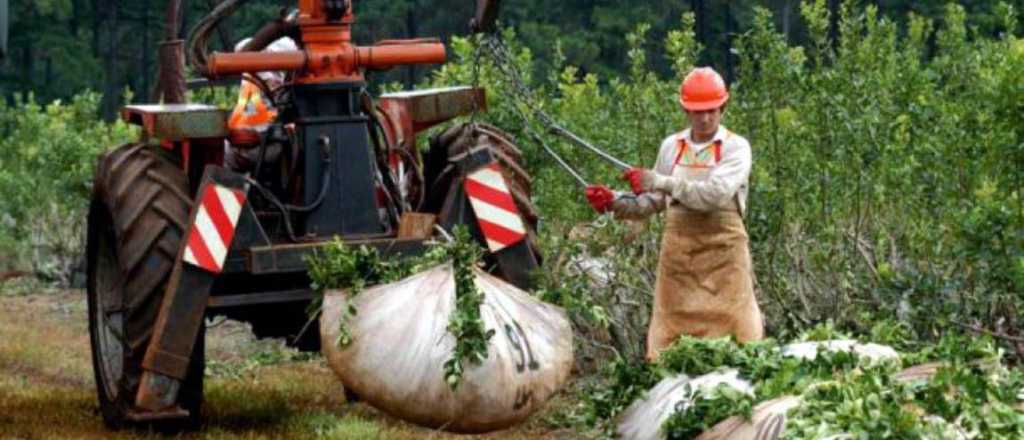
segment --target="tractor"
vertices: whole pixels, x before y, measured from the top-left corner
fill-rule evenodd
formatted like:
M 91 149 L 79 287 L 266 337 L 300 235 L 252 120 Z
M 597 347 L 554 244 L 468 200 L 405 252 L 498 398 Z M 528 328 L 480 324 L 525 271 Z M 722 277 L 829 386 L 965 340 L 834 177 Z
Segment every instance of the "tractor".
M 465 122 L 434 134 L 426 151 L 419 151 L 417 135 L 432 127 L 486 108 L 485 91 L 471 86 L 373 95 L 368 94 L 366 75 L 403 65 L 444 63 L 445 47 L 437 39 L 387 40 L 366 47 L 354 44 L 351 34 L 354 18 L 352 1 L 299 0 L 297 10 L 268 23 L 236 52 L 206 53 L 206 41 L 219 22 L 244 4 L 246 0 L 225 0 L 195 26 L 186 45 L 193 70 L 209 80 L 232 78 L 252 82 L 277 109 L 276 118 L 255 136 L 232 132 L 225 109 L 184 102 L 185 41 L 169 39 L 160 45 L 162 104 L 124 106 L 120 117 L 140 127 L 139 141 L 114 148 L 98 157 L 87 223 L 87 287 L 90 340 L 99 405 L 104 422 L 111 428 L 140 425 L 162 427 L 197 426 L 203 395 L 205 319 L 218 315 L 250 323 L 256 337 L 282 337 L 298 350 L 320 350 L 318 331 L 303 331 L 311 319 L 306 309 L 316 297 L 307 274 L 307 259 L 337 239 L 350 246 L 370 246 L 389 256 L 413 256 L 425 249 L 434 231 L 465 226 L 485 250 L 485 264 L 506 281 L 524 288 L 540 262 L 535 236 L 538 214 L 530 199 L 530 177 L 520 165 L 521 154 L 507 133 L 489 125 Z M 499 2 L 480 0 L 471 26 L 476 32 L 493 26 Z M 243 170 L 227 165 L 224 157 L 247 141 L 256 162 Z M 268 52 L 262 49 L 284 36 L 295 41 L 295 50 Z M 257 74 L 270 71 L 284 72 L 285 82 L 270 88 Z M 168 17 L 177 16 L 178 1 L 170 1 Z

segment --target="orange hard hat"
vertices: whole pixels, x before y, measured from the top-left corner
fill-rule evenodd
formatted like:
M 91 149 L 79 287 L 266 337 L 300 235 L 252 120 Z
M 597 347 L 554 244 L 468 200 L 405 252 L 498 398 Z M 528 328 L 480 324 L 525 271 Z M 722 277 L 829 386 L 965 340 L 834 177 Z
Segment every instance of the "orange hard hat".
M 716 109 L 725 104 L 729 97 L 724 80 L 715 70 L 709 67 L 701 67 L 693 70 L 686 76 L 680 87 L 680 103 L 684 109 L 691 111 L 700 111 Z

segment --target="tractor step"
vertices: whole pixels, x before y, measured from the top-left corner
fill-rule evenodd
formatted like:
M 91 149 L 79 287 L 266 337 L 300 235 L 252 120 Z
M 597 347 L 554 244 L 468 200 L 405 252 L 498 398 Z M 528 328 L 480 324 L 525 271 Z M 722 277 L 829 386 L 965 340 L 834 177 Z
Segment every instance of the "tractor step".
M 134 408 L 127 410 L 126 419 L 132 422 L 139 423 L 173 420 L 181 420 L 186 419 L 190 416 L 190 412 L 179 407 L 170 408 L 158 411 L 152 411 Z

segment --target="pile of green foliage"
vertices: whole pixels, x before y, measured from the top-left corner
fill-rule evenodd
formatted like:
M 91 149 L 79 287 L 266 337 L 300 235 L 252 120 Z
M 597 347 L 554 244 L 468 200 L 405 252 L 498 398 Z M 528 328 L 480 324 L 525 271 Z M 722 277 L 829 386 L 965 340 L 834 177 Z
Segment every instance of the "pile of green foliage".
M 453 266 L 456 290 L 455 307 L 449 319 L 448 330 L 456 340 L 451 359 L 444 364 L 445 381 L 453 390 L 458 387 L 467 364 L 479 365 L 488 355 L 488 342 L 495 333 L 494 329 L 486 329 L 480 315 L 480 309 L 485 297 L 475 285 L 476 271 L 483 252 L 465 227 L 456 227 L 449 242 L 435 244 L 422 255 L 396 258 L 385 258 L 374 248 L 364 246 L 347 246 L 339 238 L 307 260 L 313 289 L 323 294 L 326 290 L 344 289 L 352 299 L 369 286 L 394 282 L 440 264 L 449 263 Z M 350 300 L 340 323 L 338 340 L 334 343 L 344 346 L 352 343 L 352 335 L 346 323 L 359 312 Z M 310 307 L 312 319 L 318 317 L 322 301 L 315 301 Z
M 733 368 L 754 385 L 754 394 L 747 394 L 724 385 L 707 390 L 695 390 L 695 404 L 674 413 L 661 427 L 668 439 L 692 438 L 732 415 L 750 419 L 757 404 L 783 396 L 797 396 L 801 403 L 788 412 L 784 438 L 821 438 L 847 433 L 857 438 L 879 436 L 890 438 L 955 438 L 955 433 L 964 433 L 971 437 L 1012 439 L 1024 435 L 1024 372 L 1006 367 L 1002 362 L 1002 353 L 990 339 L 965 337 L 951 334 L 932 345 L 902 354 L 899 360 L 873 361 L 850 352 L 821 351 L 812 361 L 783 356 L 780 343 L 771 340 L 739 345 L 728 339 L 700 339 L 684 337 L 663 353 L 657 364 L 633 363 L 621 360 L 609 366 L 581 403 L 567 418 L 580 430 L 609 437 L 614 433 L 618 415 L 660 380 L 683 373 L 691 377 Z M 929 362 L 940 362 L 937 372 L 929 378 L 907 381 L 895 380 L 894 375 L 903 369 Z M 826 327 L 818 327 L 801 336 L 811 340 L 849 337 Z M 888 325 L 878 325 L 876 329 L 893 328 Z

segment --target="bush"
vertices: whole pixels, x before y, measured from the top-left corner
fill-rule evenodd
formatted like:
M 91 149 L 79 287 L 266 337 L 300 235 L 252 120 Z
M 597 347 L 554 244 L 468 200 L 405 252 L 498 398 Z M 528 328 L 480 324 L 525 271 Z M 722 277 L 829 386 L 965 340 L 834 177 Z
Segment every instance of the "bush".
M 17 96 L 13 105 L 0 102 L 0 243 L 9 261 L 0 261 L 0 268 L 27 265 L 39 276 L 65 286 L 70 284 L 73 272 L 82 267 L 86 211 L 91 190 L 94 166 L 98 153 L 134 138 L 133 131 L 121 122 L 108 124 L 98 118 L 100 95 L 86 91 L 67 103 L 56 101 L 44 106 L 36 104 L 32 96 Z
M 692 405 L 678 405 L 661 427 L 667 438 L 692 438 L 733 415 L 749 420 L 757 404 L 785 396 L 797 396 L 801 402 L 787 413 L 784 438 L 824 438 L 832 436 L 906 438 L 959 438 L 951 434 L 967 432 L 986 438 L 1017 438 L 1024 433 L 1024 417 L 1018 408 L 1024 396 L 1024 374 L 1005 367 L 1000 349 L 990 339 L 948 335 L 937 343 L 903 353 L 899 359 L 874 360 L 849 352 L 820 350 L 812 360 L 783 356 L 782 345 L 772 339 L 740 345 L 729 339 L 698 339 L 685 336 L 664 352 L 656 364 L 618 360 L 606 368 L 564 420 L 580 431 L 596 437 L 612 438 L 621 413 L 663 379 L 685 374 L 692 378 L 733 368 L 754 386 L 752 395 L 724 385 L 709 389 L 696 388 Z M 941 360 L 933 377 L 921 380 L 899 381 L 893 375 L 906 368 Z M 799 337 L 806 340 L 849 338 L 827 325 L 808 330 Z M 876 334 L 899 332 L 891 324 L 876 327 Z
M 876 7 L 842 3 L 838 41 L 830 40 L 829 12 L 823 0 L 801 5 L 812 44 L 795 48 L 775 29 L 769 11 L 758 9 L 751 28 L 735 39 L 738 73 L 723 124 L 749 138 L 755 151 L 747 220 L 757 278 L 756 288 L 770 334 L 786 337 L 831 318 L 840 329 L 867 332 L 878 318 L 901 320 L 908 325 L 908 338 L 933 341 L 949 328 L 974 329 L 995 335 L 1023 356 L 1021 312 L 1024 308 L 1024 193 L 1024 91 L 1018 76 L 1024 65 L 1024 44 L 1013 32 L 1018 26 L 1012 8 L 1004 8 L 1001 38 L 975 33 L 961 5 L 949 4 L 939 24 L 911 14 L 902 30 L 892 18 L 879 16 Z M 701 50 L 693 38 L 693 16 L 686 15 L 665 41 L 662 54 L 672 59 L 676 75 L 666 79 L 651 73 L 645 24 L 627 36 L 631 69 L 620 77 L 600 78 L 558 61 L 554 72 L 534 72 L 533 53 L 516 45 L 514 32 L 503 34 L 518 69 L 534 92 L 534 107 L 523 107 L 515 88 L 486 56 L 478 77 L 490 94 L 490 111 L 482 117 L 517 134 L 535 181 L 535 196 L 542 213 L 546 253 L 558 255 L 545 292 L 577 312 L 577 326 L 595 348 L 583 355 L 640 357 L 646 317 L 627 322 L 648 309 L 657 253 L 639 249 L 658 244 L 659 219 L 638 228 L 607 227 L 584 242 L 564 239 L 594 217 L 580 189 L 528 135 L 534 131 L 593 182 L 625 188 L 613 167 L 546 131 L 535 118 L 525 122 L 517 115 L 543 110 L 572 131 L 630 163 L 651 164 L 661 139 L 685 125 L 676 100 L 677 84 Z M 436 74 L 433 85 L 473 82 L 474 40 L 455 40 L 455 59 Z M 600 258 L 612 282 L 566 276 L 562 270 L 579 261 L 570 257 Z M 628 342 L 603 333 L 629 329 Z M 607 320 L 597 327 L 584 313 Z M 560 45 L 552 44 L 556 61 Z

